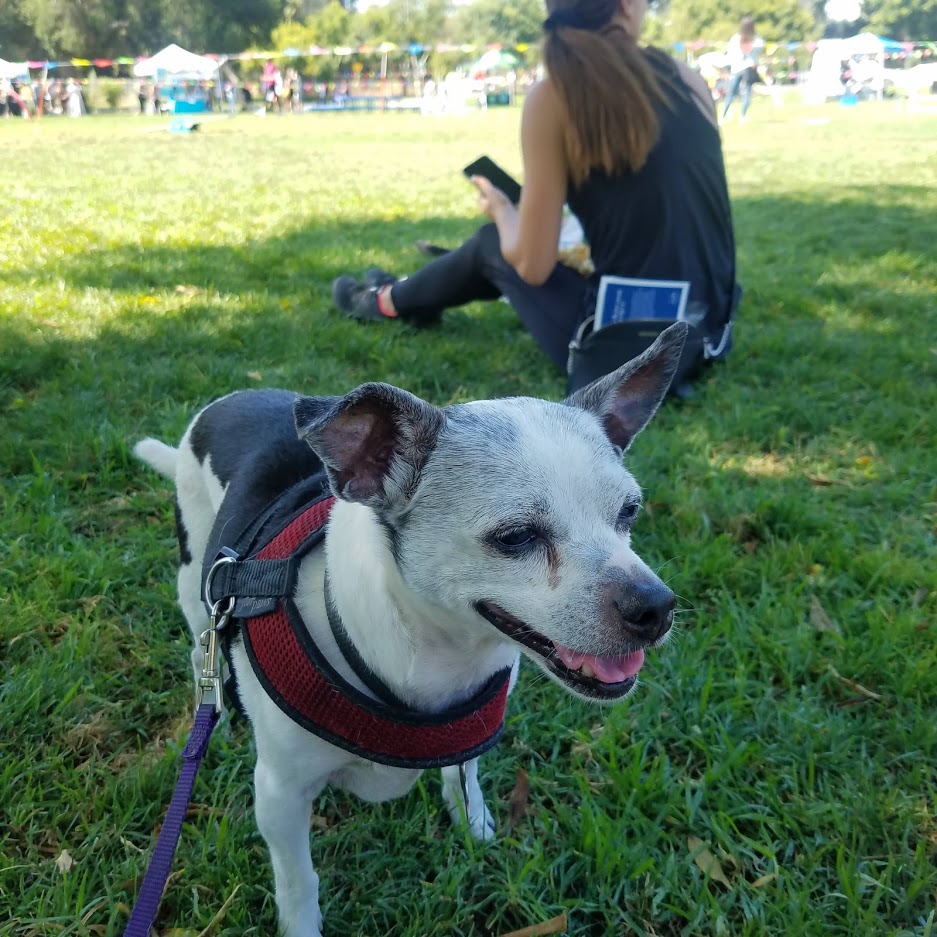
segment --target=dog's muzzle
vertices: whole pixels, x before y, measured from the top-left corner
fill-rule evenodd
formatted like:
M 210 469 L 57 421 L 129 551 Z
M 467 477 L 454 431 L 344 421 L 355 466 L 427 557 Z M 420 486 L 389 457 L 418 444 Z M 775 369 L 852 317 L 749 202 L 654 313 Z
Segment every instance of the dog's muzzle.
M 612 584 L 608 598 L 618 615 L 622 628 L 629 637 L 644 645 L 656 645 L 663 639 L 672 627 L 676 598 L 673 592 L 657 578 Z
M 573 650 L 542 635 L 491 601 L 478 601 L 474 604 L 478 613 L 497 629 L 523 647 L 537 663 L 575 694 L 597 701 L 614 701 L 627 695 L 634 688 L 637 674 L 644 662 L 644 651 L 640 650 L 616 656 L 599 656 Z

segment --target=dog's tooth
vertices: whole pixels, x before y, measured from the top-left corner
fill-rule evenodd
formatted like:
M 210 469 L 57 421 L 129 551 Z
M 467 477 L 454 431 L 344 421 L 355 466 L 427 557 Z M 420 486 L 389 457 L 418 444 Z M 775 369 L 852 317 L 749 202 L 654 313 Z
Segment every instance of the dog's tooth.
M 582 675 L 588 678 L 595 678 L 595 673 L 591 665 L 587 663 L 583 663 L 579 669 Z

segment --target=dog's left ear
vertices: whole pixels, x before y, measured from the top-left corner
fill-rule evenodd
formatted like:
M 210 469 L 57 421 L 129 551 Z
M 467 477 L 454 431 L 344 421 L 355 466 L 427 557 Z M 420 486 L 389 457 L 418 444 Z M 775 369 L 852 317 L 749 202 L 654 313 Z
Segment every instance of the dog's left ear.
M 667 393 L 679 363 L 688 330 L 686 322 L 676 322 L 660 334 L 654 343 L 643 353 L 612 372 L 570 395 L 563 403 L 586 410 L 596 415 L 602 423 L 611 442 L 623 451 L 627 450 L 634 438 L 648 423 Z
M 334 493 L 345 500 L 363 503 L 378 509 L 402 506 L 412 497 L 427 459 L 434 449 L 444 418 L 440 410 L 408 392 L 384 383 L 366 383 L 344 397 L 320 398 L 300 397 L 294 404 L 294 419 L 299 437 L 305 439 L 323 462 Z

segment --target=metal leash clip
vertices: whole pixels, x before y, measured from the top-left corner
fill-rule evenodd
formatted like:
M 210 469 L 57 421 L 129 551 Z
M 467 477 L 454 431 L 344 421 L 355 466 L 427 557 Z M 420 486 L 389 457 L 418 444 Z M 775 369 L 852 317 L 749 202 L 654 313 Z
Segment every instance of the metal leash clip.
M 206 702 L 213 704 L 217 713 L 221 714 L 223 710 L 223 701 L 218 634 L 229 622 L 236 600 L 234 596 L 223 597 L 215 602 L 211 602 L 211 585 L 217 570 L 223 565 L 237 561 L 238 557 L 231 550 L 231 555 L 223 555 L 211 567 L 206 577 L 204 589 L 205 602 L 210 606 L 210 618 L 209 627 L 200 636 L 200 644 L 205 649 L 203 667 L 198 682 L 198 706 Z

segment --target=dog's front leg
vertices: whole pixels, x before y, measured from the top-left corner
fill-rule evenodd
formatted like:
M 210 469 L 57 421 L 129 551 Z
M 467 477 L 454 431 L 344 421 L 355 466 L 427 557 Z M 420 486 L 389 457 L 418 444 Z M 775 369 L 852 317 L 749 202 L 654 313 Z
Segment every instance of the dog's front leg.
M 495 834 L 494 819 L 486 807 L 478 779 L 478 759 L 476 758 L 461 765 L 442 767 L 443 789 L 443 797 L 453 823 L 459 827 L 467 821 L 471 833 L 475 838 L 484 841 L 492 839 Z
M 258 758 L 255 770 L 255 813 L 258 827 L 268 846 L 275 877 L 275 894 L 281 932 L 286 937 L 321 937 L 321 915 L 318 898 L 318 876 L 314 869 L 310 853 L 309 834 L 312 802 L 325 785 L 325 776 L 318 784 L 298 784 L 282 779 Z

